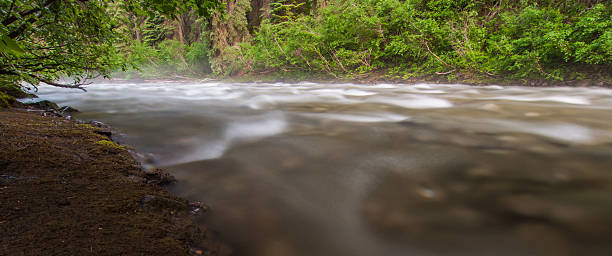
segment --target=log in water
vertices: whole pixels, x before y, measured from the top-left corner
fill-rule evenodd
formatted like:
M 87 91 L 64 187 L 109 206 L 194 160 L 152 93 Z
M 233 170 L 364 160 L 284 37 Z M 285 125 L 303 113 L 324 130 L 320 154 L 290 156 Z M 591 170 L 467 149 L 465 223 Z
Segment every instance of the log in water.
M 376 84 L 372 85 L 302 83 L 295 84 L 174 82 L 170 81 L 131 83 L 116 81 L 91 85 L 88 93 L 41 86 L 39 96 L 83 111 L 77 118 L 100 120 L 122 131 L 121 140 L 154 159 L 154 165 L 168 169 L 180 180 L 172 189 L 182 196 L 210 204 L 213 210 L 205 220 L 238 248 L 238 255 L 273 256 L 352 255 L 608 255 L 612 248 L 612 111 L 612 90 L 601 88 L 539 88 L 419 84 L 415 85 Z

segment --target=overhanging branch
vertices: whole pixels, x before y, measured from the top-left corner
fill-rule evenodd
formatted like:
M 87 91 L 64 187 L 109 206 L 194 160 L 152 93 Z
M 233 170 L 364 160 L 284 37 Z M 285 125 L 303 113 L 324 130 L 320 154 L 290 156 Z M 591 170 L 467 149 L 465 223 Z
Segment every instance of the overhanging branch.
M 39 81 L 46 84 L 57 87 L 64 88 L 79 89 L 85 92 L 87 91 L 83 86 L 91 84 L 92 83 L 78 83 L 68 84 L 51 81 L 34 74 L 26 74 L 26 75 Z M 20 74 L 14 71 L 2 69 L 0 69 L 0 74 L 21 76 L 20 75 Z
M 57 87 L 65 88 L 78 89 L 79 89 L 85 92 L 87 91 L 83 86 L 88 84 L 83 83 L 67 84 L 50 81 L 46 79 L 34 76 L 35 78 L 44 83 L 50 85 Z

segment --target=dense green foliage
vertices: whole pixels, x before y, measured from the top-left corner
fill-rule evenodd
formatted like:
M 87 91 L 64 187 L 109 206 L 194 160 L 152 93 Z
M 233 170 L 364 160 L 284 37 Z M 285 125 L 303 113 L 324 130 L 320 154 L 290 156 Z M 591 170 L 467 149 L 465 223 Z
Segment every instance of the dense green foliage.
M 120 28 L 125 36 L 121 50 L 121 54 L 125 56 L 125 61 L 132 65 L 128 69 L 112 74 L 116 76 L 132 78 L 136 77 L 145 78 L 152 78 L 182 76 L 200 77 L 211 73 L 210 60 L 211 45 L 207 29 L 210 19 L 200 16 L 195 11 L 188 11 L 171 18 L 158 15 L 142 17 L 129 12 L 123 12 L 119 14 L 121 22 Z
M 191 43 L 181 42 L 178 40 L 165 37 L 154 44 L 146 41 L 132 40 L 128 46 L 123 50 L 126 57 L 125 61 L 131 64 L 132 68 L 113 74 L 116 76 L 148 78 L 183 76 L 197 77 L 206 75 L 211 73 L 210 60 L 210 47 L 207 38 L 201 38 Z
M 0 25 L 0 81 L 16 83 L 25 81 L 35 85 L 41 82 L 57 86 L 76 88 L 81 88 L 81 82 L 89 78 L 108 75 L 118 69 L 126 69 L 135 63 L 126 62 L 121 45 L 128 41 L 122 26 L 129 17 L 124 14 L 128 13 L 138 17 L 147 17 L 151 24 L 157 24 L 153 19 L 161 19 L 158 17 L 174 18 L 186 12 L 193 12 L 202 17 L 207 17 L 220 3 L 214 0 L 186 0 L 174 1 L 152 0 L 37 0 L 0 0 L 0 12 L 3 18 Z M 73 79 L 74 83 L 64 84 L 54 82 L 63 76 Z
M 458 0 L 241 0 L 226 1 L 222 6 L 217 0 L 188 0 L 172 1 L 150 0 L 33 0 L 0 0 L 0 12 L 5 17 L 0 26 L 0 80 L 13 83 L 23 81 L 35 84 L 43 82 L 59 86 L 80 87 L 80 82 L 91 77 L 115 75 L 133 77 L 202 76 L 212 73 L 221 76 L 263 73 L 295 78 L 300 75 L 356 78 L 374 76 L 389 79 L 402 79 L 491 80 L 572 80 L 590 78 L 612 82 L 612 8 L 609 0 L 482 0 L 478 1 Z M 72 85 L 53 82 L 62 77 L 74 78 Z
M 228 63 L 233 68 L 227 73 L 266 72 L 272 70 L 286 74 L 305 73 L 325 73 L 335 77 L 355 77 L 375 71 L 382 71 L 388 78 L 404 78 L 430 76 L 444 76 L 451 80 L 458 78 L 487 78 L 502 77 L 506 79 L 542 78 L 547 79 L 573 79 L 588 72 L 597 72 L 609 75 L 612 67 L 612 9 L 609 1 L 577 1 L 532 0 L 514 1 L 485 0 L 481 1 L 427 0 L 348 0 L 344 1 L 332 1 L 325 7 L 303 13 L 286 11 L 301 7 L 296 5 L 282 7 L 289 15 L 265 20 L 252 41 L 244 41 L 232 52 L 234 63 Z
M 115 49 L 112 47 L 116 40 L 112 29 L 113 21 L 108 15 L 104 15 L 109 4 L 92 1 L 77 2 L 73 1 L 48 1 L 4 1 L 0 2 L 5 17 L 0 28 L 0 32 L 3 38 L 19 48 L 2 49 L 0 57 L 0 74 L 11 77 L 5 79 L 23 80 L 33 83 L 40 81 L 51 83 L 62 74 L 80 79 L 94 75 L 89 71 L 95 71 L 100 74 L 106 74 L 122 65 L 113 58 Z

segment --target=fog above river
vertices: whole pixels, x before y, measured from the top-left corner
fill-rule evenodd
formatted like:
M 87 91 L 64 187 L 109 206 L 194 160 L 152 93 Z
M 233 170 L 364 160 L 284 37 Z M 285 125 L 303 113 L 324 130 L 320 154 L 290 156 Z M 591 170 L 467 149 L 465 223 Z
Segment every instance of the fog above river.
M 612 246 L 612 188 L 612 90 L 601 88 L 541 88 L 423 84 L 413 85 L 384 84 L 244 83 L 154 81 L 135 83 L 114 81 L 90 85 L 87 92 L 42 86 L 38 94 L 41 98 L 72 106 L 82 111 L 77 118 L 104 121 L 120 131 L 119 140 L 134 146 L 139 153 L 151 155 L 157 165 L 170 170 L 180 181 L 172 188 L 180 195 L 210 204 L 213 210 L 206 220 L 237 248 L 239 255 L 539 255 L 607 255 Z

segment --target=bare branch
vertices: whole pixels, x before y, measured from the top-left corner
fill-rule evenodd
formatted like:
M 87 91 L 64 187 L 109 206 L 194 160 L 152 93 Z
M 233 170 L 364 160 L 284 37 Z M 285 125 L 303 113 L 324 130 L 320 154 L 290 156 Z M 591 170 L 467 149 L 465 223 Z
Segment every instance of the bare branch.
M 66 88 L 79 89 L 85 92 L 88 91 L 82 86 L 87 85 L 91 83 L 86 84 L 84 83 L 66 84 L 50 81 L 46 79 L 34 76 L 35 78 L 44 83 L 50 85 L 57 87 Z
M 54 82 L 34 74 L 24 74 L 46 84 L 51 85 L 56 87 L 67 88 L 78 89 L 82 90 L 86 92 L 87 90 L 82 86 L 91 84 L 91 82 L 89 83 L 81 83 L 67 84 Z M 0 74 L 11 75 L 15 75 L 19 76 L 20 74 L 14 71 L 2 69 L 0 69 Z
M 426 47 L 429 53 L 434 56 L 437 60 L 449 67 L 454 68 L 456 68 L 455 67 L 449 64 L 444 61 L 430 49 L 427 41 L 423 39 L 422 40 L 422 41 Z
M 455 72 L 455 69 L 452 70 L 447 72 L 435 72 L 436 75 L 447 75 L 452 73 Z

